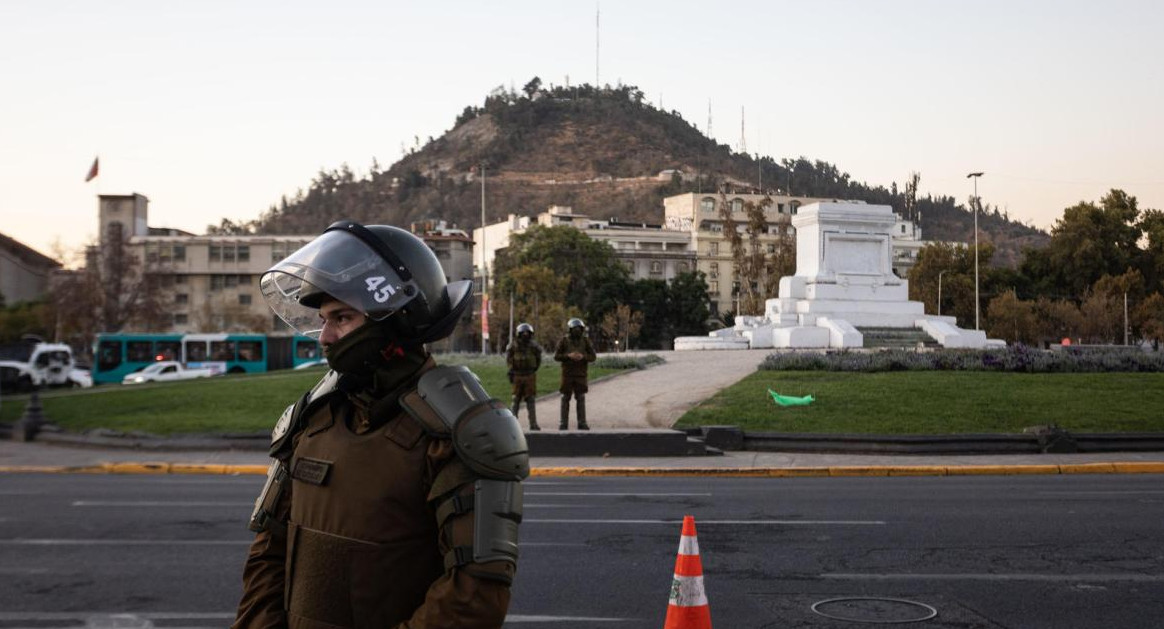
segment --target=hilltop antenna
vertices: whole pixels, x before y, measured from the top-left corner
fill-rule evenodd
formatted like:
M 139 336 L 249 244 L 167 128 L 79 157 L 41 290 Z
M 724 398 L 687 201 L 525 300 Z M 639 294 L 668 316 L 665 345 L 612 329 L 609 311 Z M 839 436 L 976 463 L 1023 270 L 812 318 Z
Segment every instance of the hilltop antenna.
M 738 150 L 739 153 L 744 154 L 747 152 L 745 130 L 745 111 L 743 106 L 741 106 L 741 132 Z
M 712 137 L 712 116 L 711 99 L 709 99 L 708 104 L 707 130 L 707 135 L 710 140 Z
M 600 6 L 598 2 L 596 2 L 596 18 L 595 22 L 596 30 L 595 59 L 595 69 L 596 75 L 595 88 L 597 89 L 600 85 L 599 59 L 600 45 Z

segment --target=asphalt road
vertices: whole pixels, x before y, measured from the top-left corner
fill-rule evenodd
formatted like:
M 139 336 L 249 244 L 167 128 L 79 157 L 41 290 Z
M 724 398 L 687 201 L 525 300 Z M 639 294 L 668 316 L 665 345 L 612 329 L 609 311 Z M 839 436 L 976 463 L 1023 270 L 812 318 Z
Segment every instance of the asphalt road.
M 810 608 L 824 600 L 847 597 L 886 597 L 919 603 L 937 610 L 937 617 L 910 626 L 962 628 L 1136 628 L 1157 626 L 1164 613 L 1164 478 L 1158 475 L 1083 475 L 1071 476 L 732 479 L 724 478 L 546 478 L 527 482 L 521 561 L 507 628 L 603 627 L 645 629 L 663 625 L 683 514 L 695 515 L 712 619 L 716 627 L 867 627 L 818 615 Z M 240 589 L 239 572 L 249 539 L 244 523 L 261 477 L 57 475 L 0 474 L 0 627 L 222 627 L 229 623 Z M 840 601 L 817 606 L 828 615 L 883 621 L 922 617 L 929 608 L 900 602 Z

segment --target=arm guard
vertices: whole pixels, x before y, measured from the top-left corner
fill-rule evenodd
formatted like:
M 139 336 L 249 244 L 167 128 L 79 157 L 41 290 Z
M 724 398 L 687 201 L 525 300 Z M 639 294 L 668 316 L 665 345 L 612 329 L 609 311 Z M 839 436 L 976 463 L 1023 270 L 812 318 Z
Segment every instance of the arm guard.
M 404 409 L 432 430 L 451 437 L 460 462 L 447 465 L 434 482 L 433 492 L 436 496 L 438 526 L 451 525 L 453 546 L 445 556 L 446 570 L 472 563 L 476 565 L 472 572 L 480 576 L 508 581 L 518 556 L 518 526 L 522 518 L 523 492 L 519 481 L 529 475 L 528 449 L 522 430 L 511 412 L 489 397 L 474 374 L 465 367 L 441 367 L 426 372 L 419 381 L 416 396 L 406 396 L 401 400 Z M 455 519 L 473 510 L 471 539 L 458 537 Z M 494 562 L 510 566 L 507 570 L 486 567 Z

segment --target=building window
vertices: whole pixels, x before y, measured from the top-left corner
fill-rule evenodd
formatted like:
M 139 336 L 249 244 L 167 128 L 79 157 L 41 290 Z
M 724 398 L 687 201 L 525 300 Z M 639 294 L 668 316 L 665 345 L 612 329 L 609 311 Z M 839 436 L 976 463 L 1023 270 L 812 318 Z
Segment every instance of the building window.
M 734 213 L 742 213 L 744 209 L 744 202 L 741 198 L 736 198 L 731 201 L 731 211 Z
M 232 288 L 238 286 L 238 276 L 234 275 L 228 275 L 224 277 L 224 286 L 228 288 Z
M 790 204 L 790 212 L 793 216 L 797 214 L 800 203 L 799 201 L 792 201 Z
M 715 294 L 719 293 L 719 281 L 710 281 L 709 284 L 709 292 Z
M 252 281 L 252 277 L 249 275 L 239 275 L 238 278 L 238 283 L 241 287 L 241 285 L 251 285 Z
M 651 261 L 650 266 L 650 274 L 662 274 L 662 263 L 659 261 Z
M 209 262 L 222 262 L 222 247 L 218 245 L 209 245 Z
M 235 258 L 236 250 L 234 245 L 229 245 L 221 247 L 222 253 L 222 262 L 234 262 Z
M 773 243 L 769 243 L 766 248 L 768 254 L 774 254 L 776 251 L 776 245 Z
M 710 267 L 709 277 L 712 279 L 717 279 L 719 274 L 719 266 L 718 262 L 711 262 Z
M 250 258 L 249 245 L 239 245 L 237 249 L 237 260 L 240 262 L 248 262 Z
M 711 242 L 708 246 L 709 255 L 715 256 L 719 254 L 719 242 Z
M 680 273 L 685 273 L 689 271 L 689 266 L 687 262 L 679 262 L 677 266 L 677 271 Z
M 188 315 L 184 313 L 175 313 L 173 320 L 174 325 L 186 325 L 188 322 Z
M 785 214 L 786 212 L 785 204 L 783 203 L 779 203 L 777 204 L 778 214 Z
M 187 284 L 187 277 L 184 275 L 175 275 L 174 278 L 174 284 Z
M 175 304 L 183 305 L 188 303 L 188 294 L 184 293 L 179 293 L 175 295 Z
M 700 202 L 700 211 L 706 213 L 713 213 L 715 210 L 715 202 L 714 198 L 710 197 L 704 197 Z
M 249 306 L 252 302 L 252 296 L 249 294 L 241 294 L 237 296 L 239 305 Z
M 221 290 L 223 288 L 224 280 L 224 276 L 220 275 L 210 275 L 210 290 L 213 291 Z
M 184 262 L 186 259 L 186 249 L 185 245 L 173 245 L 173 262 Z

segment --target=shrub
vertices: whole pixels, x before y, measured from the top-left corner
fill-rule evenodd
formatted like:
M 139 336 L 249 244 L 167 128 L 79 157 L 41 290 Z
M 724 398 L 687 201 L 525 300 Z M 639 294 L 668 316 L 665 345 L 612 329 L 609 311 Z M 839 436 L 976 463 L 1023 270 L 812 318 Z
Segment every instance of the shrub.
M 1046 351 L 1019 345 L 1004 348 L 981 350 L 943 350 L 923 352 L 896 349 L 871 352 L 841 350 L 824 353 L 775 353 L 767 356 L 760 366 L 760 370 L 870 372 L 921 370 L 1021 372 L 1026 373 L 1093 373 L 1116 372 L 1151 373 L 1164 372 L 1164 353 L 1149 353 L 1119 348 L 1065 348 L 1059 351 Z
M 646 368 L 651 365 L 664 363 L 663 359 L 657 355 L 652 354 L 637 356 L 627 356 L 607 355 L 599 357 L 594 364 L 595 367 L 610 369 L 636 369 L 641 370 Z

